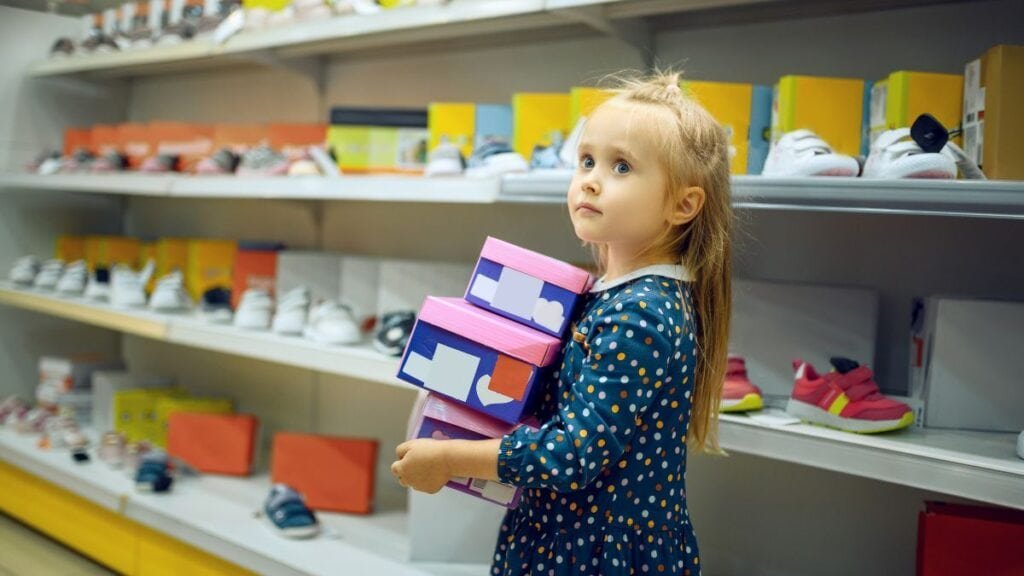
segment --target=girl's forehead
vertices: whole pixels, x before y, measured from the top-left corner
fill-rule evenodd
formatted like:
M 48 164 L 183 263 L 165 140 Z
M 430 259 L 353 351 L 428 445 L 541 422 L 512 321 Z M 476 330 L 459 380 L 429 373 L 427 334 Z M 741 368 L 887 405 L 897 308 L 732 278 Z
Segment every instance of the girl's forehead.
M 658 128 L 671 119 L 662 106 L 657 105 L 616 100 L 610 100 L 597 108 L 588 119 L 581 137 L 581 145 L 599 146 L 604 145 L 625 146 L 638 152 L 647 152 L 658 149 L 664 131 Z

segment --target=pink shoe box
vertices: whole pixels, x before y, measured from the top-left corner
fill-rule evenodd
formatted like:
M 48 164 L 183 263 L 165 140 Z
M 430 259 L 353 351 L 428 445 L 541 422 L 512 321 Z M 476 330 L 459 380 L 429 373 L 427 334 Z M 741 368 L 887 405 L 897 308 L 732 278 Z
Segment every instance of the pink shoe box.
M 568 327 L 574 309 L 581 296 L 592 286 L 593 280 L 588 272 L 559 260 L 489 237 L 484 246 L 464 298 L 470 303 L 550 335 L 561 337 Z
M 528 409 L 542 367 L 552 364 L 560 356 L 561 340 L 471 305 L 458 298 L 427 297 L 422 307 L 400 364 L 398 378 L 432 392 L 443 395 L 476 410 L 510 424 L 519 422 Z
M 440 440 L 480 440 L 500 438 L 514 430 L 515 426 L 487 416 L 457 403 L 431 393 L 423 402 L 414 418 L 411 438 L 430 438 Z M 521 489 L 498 482 L 467 478 L 455 478 L 446 485 L 450 488 L 509 508 L 517 508 L 521 495 Z

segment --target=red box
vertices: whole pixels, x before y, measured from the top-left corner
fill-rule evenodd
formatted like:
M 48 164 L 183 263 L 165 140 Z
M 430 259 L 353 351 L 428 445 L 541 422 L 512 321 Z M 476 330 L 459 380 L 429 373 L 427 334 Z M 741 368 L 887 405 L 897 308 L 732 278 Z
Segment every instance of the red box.
M 375 485 L 375 473 L 379 443 L 375 440 L 342 438 L 298 433 L 279 433 L 274 437 L 271 462 L 272 482 L 287 484 L 302 494 L 310 509 L 362 514 L 368 514 L 372 511 Z
M 917 558 L 917 576 L 948 576 L 973 574 L 991 576 L 1019 576 L 1024 574 L 1024 511 L 1001 508 L 934 502 L 926 502 L 926 509 L 919 514 L 919 524 Z
M 88 128 L 68 128 L 64 130 L 63 147 L 63 154 L 68 157 L 80 149 L 92 151 L 92 131 Z
M 230 415 L 206 413 L 172 412 L 168 419 L 167 452 L 172 456 L 179 458 L 200 472 L 229 475 L 246 476 L 251 472 L 257 437 L 258 419 L 250 415 L 234 414 Z
M 267 290 L 271 295 L 275 293 L 278 250 L 251 250 L 240 248 L 236 254 L 233 275 L 233 280 L 231 296 L 231 304 L 236 310 L 244 291 L 250 288 L 261 288 Z

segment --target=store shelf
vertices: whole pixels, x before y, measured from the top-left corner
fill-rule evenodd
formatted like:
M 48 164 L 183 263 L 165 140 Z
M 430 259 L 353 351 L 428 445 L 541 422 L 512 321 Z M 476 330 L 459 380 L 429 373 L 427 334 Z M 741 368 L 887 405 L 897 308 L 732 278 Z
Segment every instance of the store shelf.
M 23 174 L 0 174 L 0 189 L 84 192 L 109 194 L 195 198 L 276 199 L 339 201 L 455 203 L 464 204 L 520 203 L 563 206 L 572 175 L 567 169 L 507 175 L 501 179 L 429 178 L 402 176 L 347 176 L 337 179 L 313 177 L 223 177 L 112 175 L 68 175 L 42 176 Z M 856 178 L 775 178 L 756 176 L 735 176 L 732 180 L 733 206 L 740 209 L 813 211 L 874 214 L 891 214 L 1024 219 L 1024 181 L 983 181 L 875 180 Z
M 331 346 L 319 344 L 297 337 L 282 336 L 268 332 L 242 330 L 229 325 L 213 325 L 192 314 L 159 314 L 143 310 L 118 309 L 106 304 L 88 302 L 79 298 L 63 298 L 50 293 L 17 289 L 7 283 L 0 283 L 0 303 L 132 334 L 182 345 L 360 379 L 411 390 L 412 386 L 396 378 L 398 359 L 378 353 L 368 345 L 344 346 Z
M 758 422 L 746 416 L 722 415 L 720 430 L 721 445 L 726 450 L 790 462 L 1015 508 L 1024 510 L 1024 460 L 1017 458 L 1015 450 L 1017 435 L 1013 434 L 915 428 L 885 435 L 859 435 L 803 424 L 772 426 Z
M 39 435 L 19 435 L 9 429 L 0 428 L 0 460 L 53 483 L 68 491 L 141 524 L 260 574 L 275 574 L 294 576 L 336 574 L 342 565 L 345 573 L 422 576 L 485 575 L 489 567 L 478 565 L 414 564 L 408 562 L 407 514 L 404 510 L 383 511 L 367 516 L 321 513 L 317 514 L 324 528 L 322 536 L 306 541 L 287 540 L 275 534 L 262 520 L 254 517 L 271 487 L 266 474 L 245 478 L 180 476 L 169 494 L 141 494 L 134 491 L 133 483 L 125 472 L 112 469 L 95 459 L 87 463 L 74 463 L 66 450 L 41 450 L 35 446 Z M 87 430 L 87 434 L 95 438 L 95 433 Z

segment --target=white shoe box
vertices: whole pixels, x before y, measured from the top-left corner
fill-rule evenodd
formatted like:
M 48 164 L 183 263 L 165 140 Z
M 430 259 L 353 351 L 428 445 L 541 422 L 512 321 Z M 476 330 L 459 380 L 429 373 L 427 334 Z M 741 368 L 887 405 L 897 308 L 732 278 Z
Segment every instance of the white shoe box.
M 282 296 L 290 290 L 302 286 L 310 288 L 312 300 L 333 300 L 337 298 L 341 289 L 341 256 L 336 254 L 321 252 L 285 250 L 278 253 L 277 263 L 276 294 Z
M 334 298 L 353 307 L 357 320 L 361 323 L 377 314 L 378 304 L 381 260 L 377 258 L 345 255 L 341 257 L 339 291 Z
M 830 358 L 836 356 L 846 357 L 870 366 L 874 365 L 879 304 L 879 295 L 873 290 L 735 280 L 733 284 L 733 308 L 729 352 L 744 356 L 750 380 L 761 388 L 769 405 L 782 406 L 789 397 L 794 383 L 793 360 L 799 359 L 811 362 L 821 373 L 831 370 Z
M 429 261 L 385 260 L 380 263 L 380 288 L 378 300 L 378 314 L 406 310 L 418 311 L 427 296 L 452 297 L 462 297 L 471 278 L 474 268 L 474 263 L 454 263 Z
M 93 376 L 92 399 L 92 425 L 97 431 L 102 432 L 110 431 L 115 429 L 113 405 L 114 393 L 121 390 L 144 388 L 164 388 L 172 386 L 174 382 L 173 377 L 141 376 L 125 371 L 98 371 Z
M 123 361 L 97 355 L 83 354 L 84 355 L 61 356 L 41 356 L 38 365 L 40 382 L 50 381 L 62 387 L 62 391 L 69 391 L 73 389 L 86 389 L 90 387 L 90 381 L 94 373 L 98 370 L 107 370 L 120 369 L 124 367 Z
M 925 300 L 924 317 L 919 335 L 924 345 L 923 371 L 917 370 L 923 402 L 926 427 L 1011 432 L 1024 431 L 1024 302 L 1015 302 L 938 298 Z

